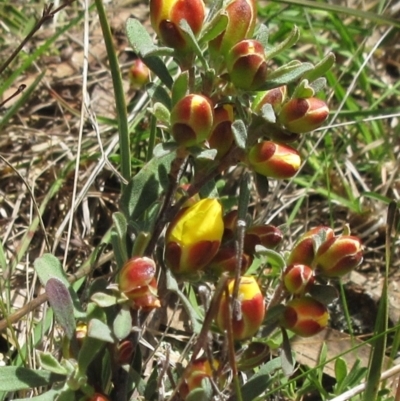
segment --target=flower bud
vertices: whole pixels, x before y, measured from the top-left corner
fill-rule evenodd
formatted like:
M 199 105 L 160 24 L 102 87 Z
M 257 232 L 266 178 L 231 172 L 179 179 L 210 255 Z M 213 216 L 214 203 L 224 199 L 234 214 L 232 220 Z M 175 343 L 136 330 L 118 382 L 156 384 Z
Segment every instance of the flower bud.
M 120 291 L 124 293 L 131 302 L 131 307 L 135 309 L 143 309 L 150 310 L 161 306 L 160 302 L 157 296 L 157 283 L 155 278 L 156 268 L 155 262 L 151 259 L 147 257 L 133 257 L 126 262 L 119 275 L 119 285 Z
M 346 274 L 356 267 L 362 262 L 363 256 L 362 248 L 360 239 L 354 236 L 342 235 L 326 240 L 320 247 L 317 252 L 314 263 L 316 268 L 321 275 L 328 277 L 340 277 Z
M 182 19 L 185 19 L 196 37 L 202 29 L 205 13 L 205 8 L 203 0 L 150 0 L 150 16 L 152 26 L 158 36 L 164 44 L 180 51 L 188 51 L 188 44 L 182 31 L 179 24 Z
M 248 153 L 248 162 L 254 171 L 264 176 L 279 179 L 285 179 L 293 177 L 296 174 L 300 167 L 301 159 L 298 151 L 284 144 L 278 144 L 271 141 L 264 141 L 253 146 Z
M 250 254 L 254 254 L 256 245 L 261 245 L 267 248 L 272 249 L 276 248 L 280 244 L 283 239 L 283 235 L 280 229 L 272 225 L 265 225 L 253 226 L 246 230 L 244 241 L 244 248 L 245 252 Z
M 329 114 L 329 109 L 325 102 L 317 98 L 311 98 L 305 99 L 302 98 L 298 99 L 292 99 L 283 105 L 279 114 L 279 121 L 291 132 L 300 134 L 312 131 L 320 127 L 327 118 Z
M 300 264 L 294 264 L 287 266 L 283 274 L 283 283 L 287 291 L 295 295 L 303 295 L 309 291 L 313 284 L 315 280 L 314 273 L 312 268 L 306 265 Z
M 230 79 L 235 86 L 240 89 L 253 91 L 258 89 L 265 83 L 267 76 L 267 63 L 265 57 L 264 48 L 261 43 L 255 40 L 247 39 L 235 44 L 227 55 L 226 63 Z
M 130 291 L 124 294 L 131 300 L 131 309 L 141 309 L 149 311 L 153 309 L 161 307 L 160 301 L 157 295 L 157 283 L 154 277 L 149 284 L 135 288 Z
M 210 50 L 212 57 L 221 54 L 226 55 L 231 48 L 237 43 L 242 40 L 252 37 L 255 26 L 257 14 L 257 4 L 255 0 L 233 0 L 226 6 L 225 13 L 228 19 L 228 23 L 225 30 L 215 39 L 210 42 Z
M 230 244 L 219 248 L 218 252 L 208 265 L 206 270 L 218 276 L 225 272 L 235 273 L 237 262 L 237 253 L 234 244 Z M 243 252 L 242 256 L 241 269 L 241 273 L 244 273 L 250 266 L 252 262 L 252 258 L 247 254 Z
M 179 274 L 194 273 L 205 267 L 212 259 L 216 254 L 219 248 L 224 230 L 222 216 L 222 207 L 217 199 L 203 199 L 192 206 L 181 210 L 170 224 L 166 234 L 165 259 L 167 266 L 171 269 L 174 274 Z
M 288 258 L 287 263 L 288 265 L 295 264 L 302 264 L 310 266 L 313 266 L 314 259 L 316 250 L 314 249 L 317 247 L 328 239 L 334 237 L 334 231 L 329 227 L 323 226 L 319 226 L 310 230 L 302 235 L 296 242 Z
M 304 296 L 305 297 L 295 298 L 287 303 L 280 322 L 282 326 L 303 337 L 310 337 L 322 331 L 328 324 L 329 315 L 326 306 L 312 297 Z
M 238 319 L 234 312 L 232 317 L 231 315 L 232 322 L 233 338 L 238 341 L 249 338 L 256 334 L 262 324 L 265 314 L 264 298 L 258 285 L 254 277 L 248 276 L 240 277 L 238 300 L 240 303 L 240 315 Z M 216 320 L 217 325 L 221 331 L 227 330 L 229 322 L 229 305 L 233 292 L 235 280 L 231 280 L 228 285 L 229 296 L 231 297 L 227 298 L 225 292 L 223 295 L 218 310 Z
M 254 112 L 258 114 L 261 113 L 262 107 L 266 104 L 270 104 L 275 112 L 276 114 L 280 110 L 282 103 L 286 100 L 287 92 L 287 86 L 282 86 L 270 90 L 258 93 L 253 102 L 251 107 Z
M 122 268 L 119 275 L 119 287 L 121 292 L 127 293 L 133 290 L 143 286 L 149 285 L 153 279 L 155 275 L 156 271 L 156 266 L 154 260 L 147 257 L 133 257 L 126 262 Z
M 133 61 L 132 65 L 129 70 L 129 79 L 132 89 L 136 90 L 140 90 L 143 86 L 149 82 L 150 78 L 150 71 L 148 67 L 144 63 L 141 59 L 138 58 Z
M 228 151 L 231 147 L 234 141 L 231 125 L 234 117 L 233 112 L 233 106 L 230 104 L 222 104 L 224 105 L 217 106 L 214 110 L 214 122 L 211 134 L 208 140 L 210 147 L 217 150 L 216 160 L 221 159 Z
M 179 145 L 192 146 L 205 141 L 210 135 L 213 124 L 213 107 L 211 101 L 204 96 L 196 94 L 192 94 L 184 97 L 175 105 L 171 112 L 171 124 L 172 134 L 175 140 Z
M 123 340 L 125 341 L 120 342 L 117 347 L 117 360 L 120 365 L 129 364 L 132 362 L 132 358 L 135 350 L 132 341 L 128 340 Z

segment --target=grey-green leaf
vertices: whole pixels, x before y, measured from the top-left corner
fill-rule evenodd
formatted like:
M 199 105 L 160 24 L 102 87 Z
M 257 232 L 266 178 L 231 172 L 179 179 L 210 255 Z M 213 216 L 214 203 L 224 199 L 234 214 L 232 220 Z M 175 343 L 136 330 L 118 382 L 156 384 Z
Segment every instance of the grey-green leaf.
M 114 343 L 115 339 L 111 330 L 108 325 L 97 319 L 91 319 L 88 326 L 88 331 L 87 335 L 92 338 L 100 340 L 105 342 Z
M 74 309 L 73 302 L 67 287 L 62 281 L 57 278 L 51 278 L 47 280 L 45 287 L 49 302 L 54 312 L 56 318 L 58 322 L 63 328 L 67 337 L 71 340 L 73 336 L 75 331 L 76 324 L 75 326 Z
M 0 368 L 0 391 L 8 391 L 6 392 L 30 389 L 35 387 L 51 385 L 53 383 L 64 380 L 65 376 L 42 370 L 34 370 L 22 367 L 7 366 Z
M 129 305 L 122 305 L 122 306 L 114 320 L 113 325 L 113 330 L 115 337 L 121 340 L 127 337 L 131 331 L 132 327 L 132 320 Z
M 241 120 L 237 120 L 232 123 L 232 131 L 234 136 L 235 142 L 238 147 L 242 149 L 245 149 L 247 140 L 247 132 L 246 127 L 243 121 Z

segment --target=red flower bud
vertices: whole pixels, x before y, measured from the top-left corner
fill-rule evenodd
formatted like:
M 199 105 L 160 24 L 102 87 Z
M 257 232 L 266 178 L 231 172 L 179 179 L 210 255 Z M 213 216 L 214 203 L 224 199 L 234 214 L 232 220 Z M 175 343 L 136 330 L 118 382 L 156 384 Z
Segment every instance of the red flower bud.
M 125 340 L 118 344 L 117 349 L 117 359 L 118 363 L 122 365 L 125 364 L 129 364 L 131 363 L 134 352 L 134 347 L 132 341 L 128 340 Z
M 329 239 L 323 243 L 318 250 L 315 259 L 314 264 L 320 274 L 327 277 L 340 277 L 346 274 L 356 267 L 362 262 L 363 256 L 362 248 L 360 239 L 354 236 L 342 235 Z
M 193 273 L 198 271 L 206 266 L 216 254 L 220 245 L 223 233 L 222 207 L 217 199 L 203 199 L 192 206 L 181 210 L 170 224 L 166 234 L 165 260 L 168 267 L 176 274 L 182 274 Z
M 244 90 L 248 90 L 252 91 L 256 90 L 265 83 L 267 76 L 267 63 L 265 57 L 264 48 L 261 43 L 255 40 L 247 39 L 238 43 L 232 47 L 227 56 L 226 62 L 229 75 L 232 82 L 236 87 Z
M 155 262 L 151 259 L 147 257 L 133 257 L 126 262 L 122 268 L 119 275 L 119 287 L 122 292 L 126 293 L 139 287 L 145 286 L 151 283 L 155 275 L 156 271 L 156 267 Z
M 267 91 L 261 92 L 256 96 L 253 102 L 251 107 L 254 112 L 258 114 L 261 113 L 262 107 L 266 104 L 271 104 L 272 108 L 276 113 L 280 110 L 282 103 L 286 100 L 287 92 L 287 86 L 282 86 Z
M 316 252 L 315 247 L 320 245 L 328 239 L 334 237 L 334 231 L 329 227 L 322 226 L 318 226 L 303 234 L 296 242 L 288 258 L 287 263 L 288 265 L 295 264 L 304 264 L 309 266 L 313 266 L 314 257 Z
M 312 268 L 306 265 L 300 264 L 294 264 L 287 266 L 282 277 L 284 285 L 287 291 L 291 293 L 297 295 L 303 295 L 309 291 L 313 284 L 315 280 L 314 274 Z
M 179 26 L 180 20 L 185 19 L 195 35 L 198 35 L 202 28 L 205 14 L 205 8 L 203 0 L 150 0 L 150 13 L 151 23 L 153 28 L 162 42 L 168 46 L 181 51 L 186 51 L 188 48 L 188 44 L 182 31 Z
M 232 315 L 232 326 L 234 339 L 239 341 L 251 337 L 257 333 L 263 321 L 265 314 L 264 298 L 258 285 L 254 277 L 246 276 L 240 277 L 238 300 L 240 303 L 240 319 Z M 227 329 L 229 322 L 229 304 L 231 301 L 230 296 L 228 299 L 224 294 L 221 299 L 216 319 L 217 326 L 223 331 Z M 234 280 L 231 280 L 228 285 L 228 290 L 231 297 L 234 287 Z
M 221 159 L 228 151 L 231 147 L 234 141 L 231 125 L 234 117 L 233 112 L 233 106 L 230 104 L 224 104 L 219 106 L 214 109 L 214 122 L 211 134 L 208 140 L 210 147 L 217 150 L 217 154 L 216 159 Z
M 304 133 L 312 131 L 320 127 L 327 118 L 329 114 L 329 109 L 325 102 L 317 98 L 309 98 L 307 99 L 292 99 L 283 105 L 279 114 L 279 121 L 290 131 L 294 133 Z
M 226 55 L 231 48 L 237 43 L 242 40 L 252 37 L 255 26 L 257 14 L 257 4 L 255 0 L 233 0 L 226 6 L 225 13 L 228 18 L 228 23 L 224 32 L 220 34 L 217 38 L 210 42 L 210 50 L 213 57 L 219 54 Z
M 138 58 L 133 61 L 132 65 L 129 70 L 129 77 L 130 83 L 132 88 L 136 90 L 140 90 L 143 86 L 149 82 L 150 78 L 150 71 L 148 67 L 144 63 L 141 59 Z
M 213 124 L 213 106 L 210 100 L 204 96 L 196 94 L 192 94 L 184 97 L 175 105 L 171 112 L 171 124 L 172 134 L 176 142 L 181 145 L 188 146 L 192 146 L 200 143 L 209 138 Z
M 237 255 L 236 250 L 234 244 L 229 244 L 229 245 L 221 247 L 218 252 L 208 265 L 207 270 L 214 274 L 219 276 L 224 272 L 229 272 L 234 273 L 236 269 L 237 261 Z M 250 266 L 252 262 L 252 258 L 244 252 L 242 255 L 241 272 L 244 273 Z
M 139 309 L 150 310 L 161 307 L 161 304 L 157 296 L 157 283 L 154 277 L 149 284 L 135 288 L 130 291 L 124 294 L 131 300 L 131 307 L 134 309 Z
M 147 257 L 133 257 L 126 262 L 119 275 L 119 285 L 120 291 L 124 293 L 131 301 L 131 307 L 137 309 L 141 308 L 146 309 L 151 309 L 161 307 L 160 302 L 157 296 L 157 283 L 155 279 L 156 267 L 155 262 L 151 259 Z
M 254 254 L 256 245 L 261 245 L 267 248 L 272 249 L 276 248 L 280 244 L 283 239 L 283 235 L 280 229 L 272 225 L 261 225 L 259 226 L 253 226 L 246 230 L 244 241 L 244 251 L 252 255 Z
M 329 315 L 326 306 L 312 297 L 306 296 L 305 297 L 295 298 L 287 303 L 281 319 L 281 324 L 282 326 L 303 337 L 310 337 L 322 331 L 328 324 Z
M 278 144 L 271 141 L 264 141 L 253 146 L 248 153 L 248 162 L 254 171 L 264 176 L 280 179 L 285 179 L 293 177 L 296 174 L 300 167 L 301 159 L 298 151 L 284 144 Z

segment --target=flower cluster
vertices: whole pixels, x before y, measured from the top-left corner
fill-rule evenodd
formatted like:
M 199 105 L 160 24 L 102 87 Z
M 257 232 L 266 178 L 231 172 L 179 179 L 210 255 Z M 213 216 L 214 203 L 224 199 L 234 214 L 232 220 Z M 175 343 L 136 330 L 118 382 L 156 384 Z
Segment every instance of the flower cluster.
M 317 279 L 326 278 L 337 278 L 345 275 L 361 263 L 363 256 L 361 242 L 357 237 L 346 235 L 335 236 L 333 231 L 330 227 L 319 226 L 305 233 L 297 240 L 288 257 L 288 265 L 282 275 L 282 281 L 287 292 L 293 295 L 293 299 L 286 304 L 284 313 L 281 319 L 282 326 L 302 336 L 311 336 L 324 329 L 327 325 L 329 316 L 326 305 L 312 296 L 313 287 L 317 285 Z

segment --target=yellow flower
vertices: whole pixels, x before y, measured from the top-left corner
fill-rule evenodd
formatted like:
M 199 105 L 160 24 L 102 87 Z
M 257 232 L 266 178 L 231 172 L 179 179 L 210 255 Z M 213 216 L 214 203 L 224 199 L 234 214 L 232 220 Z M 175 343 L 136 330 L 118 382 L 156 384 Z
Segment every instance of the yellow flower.
M 193 205 L 182 210 L 171 223 L 167 231 L 166 238 L 165 258 L 167 266 L 176 274 L 189 273 L 196 272 L 206 266 L 215 255 L 219 248 L 224 229 L 222 214 L 222 207 L 217 199 L 202 199 Z

